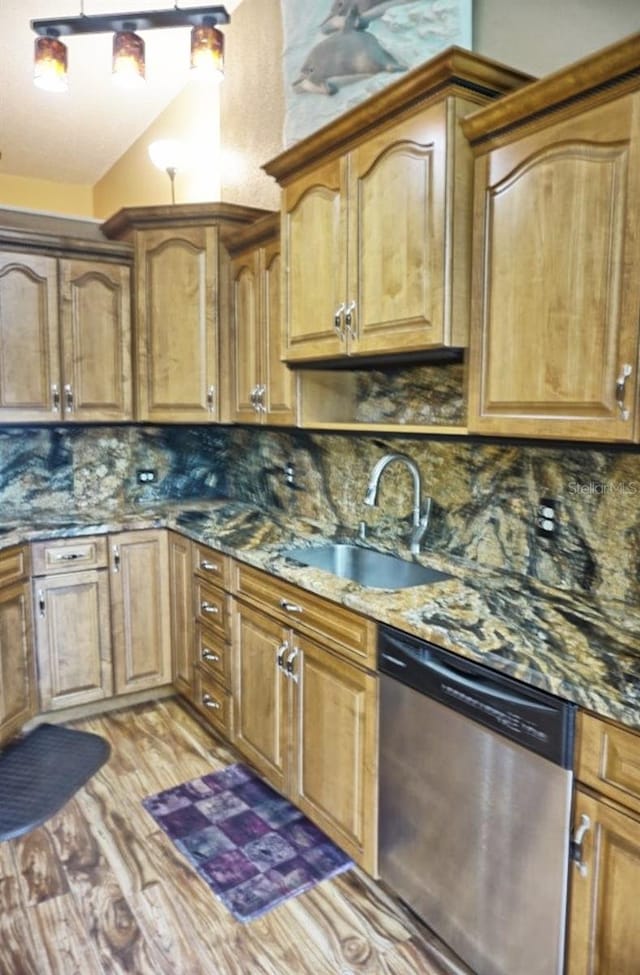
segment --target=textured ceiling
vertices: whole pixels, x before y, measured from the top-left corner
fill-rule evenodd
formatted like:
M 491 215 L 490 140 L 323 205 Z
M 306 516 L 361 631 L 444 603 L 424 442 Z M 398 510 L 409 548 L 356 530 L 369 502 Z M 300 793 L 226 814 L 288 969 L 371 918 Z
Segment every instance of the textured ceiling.
M 0 173 L 65 182 L 93 185 L 140 135 L 188 81 L 189 57 L 189 27 L 141 32 L 146 42 L 146 85 L 135 91 L 123 91 L 113 85 L 110 73 L 112 34 L 67 37 L 69 90 L 61 95 L 41 90 L 33 85 L 33 50 L 35 35 L 29 26 L 32 19 L 49 19 L 80 15 L 82 0 L 0 0 Z M 84 13 L 88 15 L 157 9 L 169 9 L 172 5 L 161 0 L 84 0 Z M 231 14 L 241 0 L 220 0 Z M 209 0 L 184 1 L 180 7 L 201 6 Z

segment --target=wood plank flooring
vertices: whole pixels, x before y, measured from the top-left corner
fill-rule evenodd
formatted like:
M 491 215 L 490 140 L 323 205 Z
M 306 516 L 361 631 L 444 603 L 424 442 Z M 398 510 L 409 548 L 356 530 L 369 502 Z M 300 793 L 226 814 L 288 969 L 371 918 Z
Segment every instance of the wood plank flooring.
M 237 757 L 211 735 L 174 699 L 76 722 L 75 726 L 103 735 L 112 745 L 112 759 L 53 819 L 24 837 L 0 844 L 0 975 L 450 975 L 461 971 L 435 941 L 431 943 L 386 893 L 361 872 L 355 869 L 288 901 L 254 922 L 242 925 L 233 918 L 142 808 L 140 798 L 237 761 Z

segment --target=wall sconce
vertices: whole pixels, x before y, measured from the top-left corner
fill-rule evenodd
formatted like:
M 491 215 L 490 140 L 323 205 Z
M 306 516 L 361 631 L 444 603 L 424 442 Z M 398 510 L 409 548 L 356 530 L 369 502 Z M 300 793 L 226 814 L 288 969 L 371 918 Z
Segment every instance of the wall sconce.
M 150 144 L 148 150 L 151 161 L 157 168 L 166 172 L 169 177 L 171 186 L 171 203 L 175 205 L 175 177 L 177 172 L 186 168 L 188 160 L 188 154 L 184 145 L 176 139 L 160 139 Z
M 224 37 L 215 25 L 229 23 L 230 18 L 224 6 L 203 6 L 183 9 L 177 7 L 167 10 L 147 11 L 108 15 L 91 15 L 31 21 L 31 27 L 38 36 L 35 47 L 34 84 L 52 91 L 67 90 L 67 46 L 58 38 L 76 34 L 113 33 L 113 79 L 128 86 L 139 85 L 145 78 L 145 44 L 136 31 L 188 26 L 192 27 L 191 44 L 191 65 L 194 74 L 215 78 L 221 77 L 223 69 Z

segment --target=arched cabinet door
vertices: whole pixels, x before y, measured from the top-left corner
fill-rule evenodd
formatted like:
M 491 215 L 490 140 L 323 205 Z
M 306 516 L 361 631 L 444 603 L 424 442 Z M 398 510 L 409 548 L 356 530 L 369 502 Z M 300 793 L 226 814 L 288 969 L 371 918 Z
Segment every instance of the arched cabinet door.
M 64 380 L 61 395 L 64 418 L 81 421 L 124 421 L 132 418 L 130 279 L 129 268 L 121 265 L 80 260 L 63 260 L 60 267 L 62 363 Z
M 640 131 L 636 93 L 588 110 L 577 109 L 574 117 L 553 120 L 533 133 L 525 127 L 478 159 L 476 166 L 476 209 L 470 369 L 469 429 L 481 433 L 582 439 L 630 441 L 637 438 L 636 396 L 637 392 L 640 245 L 636 219 L 640 202 Z
M 61 379 L 58 340 L 58 295 L 57 262 L 53 257 L 0 251 L 0 418 L 2 422 L 59 421 L 61 417 Z

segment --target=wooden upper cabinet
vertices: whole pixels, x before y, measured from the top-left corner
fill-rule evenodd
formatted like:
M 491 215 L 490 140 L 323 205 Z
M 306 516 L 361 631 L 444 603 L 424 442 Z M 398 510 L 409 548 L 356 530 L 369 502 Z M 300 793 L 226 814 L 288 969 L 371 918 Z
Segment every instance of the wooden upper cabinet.
M 60 420 L 61 382 L 59 356 L 58 304 L 58 280 L 57 261 L 53 257 L 0 251 L 0 418 L 3 422 Z
M 440 348 L 467 345 L 471 263 L 472 155 L 459 130 L 458 119 L 485 102 L 525 83 L 530 78 L 465 51 L 450 48 L 292 148 L 264 167 L 284 186 L 282 217 L 284 267 L 285 359 L 292 362 L 339 359 L 347 355 L 362 356 L 414 354 Z
M 136 288 L 136 379 L 138 419 L 161 422 L 185 423 L 221 421 L 227 418 L 230 313 L 226 262 L 220 246 L 220 235 L 252 222 L 266 211 L 253 208 L 219 203 L 131 208 L 122 209 L 101 226 L 106 237 L 133 241 Z
M 131 319 L 130 272 L 127 266 L 91 261 L 63 260 L 60 267 L 62 361 L 62 409 L 66 418 L 82 421 L 93 420 L 120 421 L 132 418 L 131 337 Z
M 640 82 L 636 76 L 634 92 L 617 63 L 622 54 L 636 65 L 640 56 L 640 35 L 634 42 L 599 54 L 557 75 L 507 99 L 502 111 L 498 105 L 483 110 L 462 123 L 477 151 L 472 331 L 469 376 L 469 427 L 473 432 L 631 442 L 640 434 L 637 416 L 640 246 L 636 225 L 640 198 Z
M 283 347 L 283 328 L 281 304 L 281 263 L 279 237 L 279 216 L 273 214 L 236 233 L 227 243 L 231 255 L 232 351 L 231 420 L 247 423 L 292 424 L 294 419 L 294 376 L 281 359 Z

